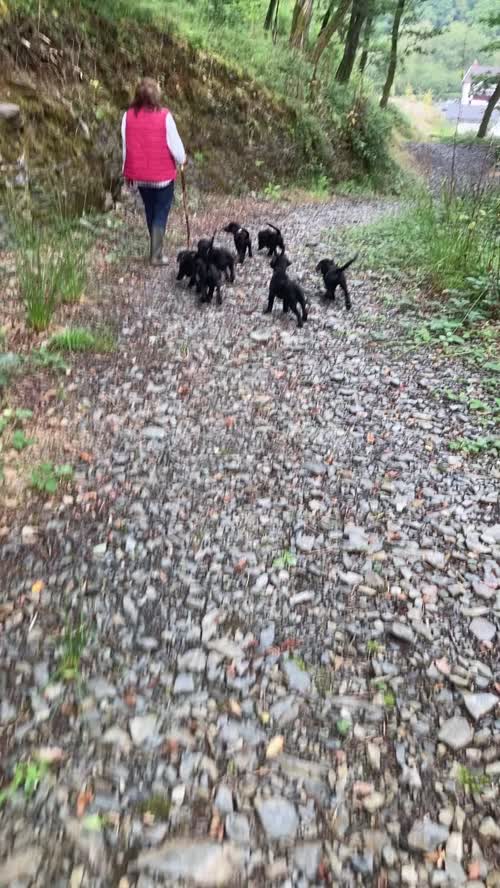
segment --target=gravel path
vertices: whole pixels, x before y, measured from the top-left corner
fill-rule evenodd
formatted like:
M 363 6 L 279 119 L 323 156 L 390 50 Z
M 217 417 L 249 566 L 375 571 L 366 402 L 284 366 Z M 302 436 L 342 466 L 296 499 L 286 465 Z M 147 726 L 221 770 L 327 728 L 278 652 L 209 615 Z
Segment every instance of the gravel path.
M 298 275 L 311 297 L 310 320 L 300 332 L 289 317 L 262 314 L 269 271 L 263 257 L 254 258 L 225 290 L 223 308 L 195 306 L 192 295 L 172 282 L 172 271 L 155 271 L 132 261 L 94 281 L 121 317 L 120 350 L 94 373 L 77 369 L 74 382 L 80 420 L 76 434 L 95 444 L 79 468 L 74 494 L 36 509 L 30 525 L 14 520 L 2 537 L 3 602 L 0 606 L 0 776 L 5 787 L 20 761 L 40 757 L 51 762 L 32 796 L 14 792 L 0 812 L 0 887 L 211 885 L 246 886 L 500 886 L 500 748 L 498 635 L 500 615 L 498 467 L 488 454 L 472 462 L 448 450 L 449 440 L 477 432 L 477 422 L 462 402 L 445 400 L 446 389 L 477 393 L 481 383 L 473 373 L 433 352 L 398 349 L 401 291 L 384 277 L 351 269 L 353 312 L 321 303 L 314 265 L 342 236 L 342 224 L 367 221 L 394 208 L 389 204 L 339 199 L 332 203 L 277 211 Z M 80 660 L 76 637 L 68 629 L 84 621 Z M 201 214 L 195 221 L 197 235 L 211 228 Z M 270 210 L 252 206 L 254 220 Z M 337 247 L 339 259 L 350 258 L 349 249 Z

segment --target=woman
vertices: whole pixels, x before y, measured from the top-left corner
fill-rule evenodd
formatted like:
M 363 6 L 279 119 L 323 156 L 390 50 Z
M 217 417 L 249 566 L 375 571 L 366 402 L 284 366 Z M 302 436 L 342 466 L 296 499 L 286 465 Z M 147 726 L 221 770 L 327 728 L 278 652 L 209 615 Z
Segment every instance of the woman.
M 123 174 L 127 182 L 137 184 L 143 201 L 150 238 L 150 262 L 155 266 L 167 264 L 163 256 L 163 241 L 174 192 L 174 185 L 177 173 L 176 164 L 185 165 L 186 155 L 173 118 L 169 110 L 161 105 L 161 97 L 159 85 L 153 79 L 145 78 L 137 86 L 133 103 L 122 119 Z

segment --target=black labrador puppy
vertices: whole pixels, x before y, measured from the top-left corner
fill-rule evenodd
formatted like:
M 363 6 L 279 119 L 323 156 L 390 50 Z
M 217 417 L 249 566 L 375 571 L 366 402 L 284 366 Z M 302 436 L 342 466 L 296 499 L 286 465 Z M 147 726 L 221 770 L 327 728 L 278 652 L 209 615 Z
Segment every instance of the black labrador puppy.
M 177 256 L 178 272 L 176 277 L 176 281 L 180 281 L 187 277 L 189 278 L 188 286 L 191 287 L 196 283 L 196 264 L 197 252 L 193 250 L 181 250 Z
M 269 313 L 272 311 L 275 298 L 279 298 L 283 300 L 283 312 L 286 313 L 290 310 L 294 313 L 297 318 L 298 327 L 301 328 L 307 320 L 307 313 L 304 293 L 301 287 L 297 282 L 290 279 L 287 273 L 287 268 L 292 264 L 284 253 L 274 257 L 270 264 L 273 270 L 273 274 L 270 282 L 268 304 L 263 313 Z M 297 306 L 300 306 L 301 312 Z
M 275 255 L 279 248 L 282 254 L 285 252 L 285 247 L 283 238 L 280 229 L 270 223 L 266 223 L 270 228 L 259 231 L 258 236 L 258 250 L 267 249 L 269 257 Z
M 222 305 L 221 288 L 221 272 L 209 258 L 208 260 L 198 256 L 196 260 L 196 268 L 195 272 L 196 280 L 196 287 L 197 291 L 200 295 L 200 303 L 211 303 L 215 291 L 216 295 L 216 301 L 218 305 Z
M 250 234 L 248 230 L 242 227 L 237 222 L 232 222 L 227 225 L 223 229 L 225 232 L 233 235 L 234 241 L 240 264 L 243 264 L 247 253 L 249 258 L 252 258 L 252 247 Z
M 213 246 L 215 235 L 210 239 L 201 239 L 198 243 L 198 254 L 203 260 L 208 260 L 220 271 L 225 273 L 226 279 L 233 283 L 235 279 L 234 266 L 235 264 L 234 257 L 230 251 L 224 248 Z
M 337 266 L 334 260 L 324 259 L 319 262 L 316 267 L 316 272 L 322 274 L 326 291 L 326 297 L 334 300 L 336 288 L 340 285 L 345 297 L 345 306 L 348 311 L 351 307 L 351 301 L 344 272 L 357 259 L 357 255 L 342 266 Z

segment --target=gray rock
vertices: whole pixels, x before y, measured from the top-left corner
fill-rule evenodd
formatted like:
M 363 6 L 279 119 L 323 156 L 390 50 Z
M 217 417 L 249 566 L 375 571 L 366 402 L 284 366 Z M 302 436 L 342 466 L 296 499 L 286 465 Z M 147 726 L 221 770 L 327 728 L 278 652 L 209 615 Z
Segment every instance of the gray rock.
M 260 646 L 261 650 L 265 650 L 273 645 L 275 637 L 275 623 L 270 623 L 266 628 L 261 631 L 260 638 Z
M 474 736 L 474 732 L 468 721 L 464 718 L 455 716 L 445 721 L 440 730 L 438 736 L 440 741 L 444 743 L 454 750 L 459 750 L 471 744 Z
M 250 827 L 248 819 L 244 814 L 236 813 L 231 813 L 226 816 L 225 824 L 226 828 L 226 833 L 229 839 L 240 845 L 244 845 L 250 843 Z
M 305 472 L 314 476 L 321 476 L 326 474 L 328 470 L 327 464 L 317 461 L 311 460 L 304 463 L 304 468 Z
M 408 836 L 408 846 L 413 850 L 428 852 L 435 850 L 438 846 L 443 844 L 447 841 L 449 833 L 449 829 L 428 819 L 415 821 Z
M 0 885 L 3 888 L 13 888 L 14 885 L 27 879 L 26 883 L 35 877 L 42 858 L 42 851 L 38 848 L 34 847 L 30 847 L 25 850 L 15 852 L 0 864 Z
M 411 628 L 405 624 L 394 622 L 391 626 L 390 630 L 392 635 L 399 640 L 403 641 L 407 643 L 413 643 L 415 638 L 414 634 Z
M 192 650 L 188 651 L 178 658 L 177 664 L 179 671 L 183 672 L 184 671 L 197 673 L 201 673 L 205 670 L 207 658 L 205 652 L 200 647 Z
M 285 659 L 282 664 L 289 688 L 303 694 L 309 694 L 311 687 L 311 682 L 310 677 L 307 672 L 299 667 L 293 659 Z
M 481 617 L 477 617 L 471 621 L 470 630 L 477 639 L 482 642 L 490 642 L 495 638 L 496 632 L 496 626 L 488 620 Z
M 92 695 L 99 701 L 108 698 L 116 697 L 117 692 L 115 686 L 108 682 L 106 679 L 97 677 L 89 681 L 87 686 Z
M 117 726 L 112 726 L 104 734 L 101 742 L 108 745 L 115 746 L 119 748 L 126 753 L 133 747 L 129 735 L 124 730 Z
M 422 549 L 421 552 L 421 556 L 424 561 L 433 567 L 439 569 L 443 569 L 446 565 L 447 559 L 445 554 L 437 550 Z
M 297 700 L 295 696 L 288 696 L 278 700 L 270 709 L 270 715 L 277 724 L 282 726 L 294 721 L 298 716 L 299 712 L 299 708 Z
M 492 840 L 496 841 L 496 842 L 500 841 L 500 827 L 495 821 L 492 817 L 485 817 L 482 821 L 479 827 L 479 832 L 483 839 Z
M 234 809 L 232 792 L 226 784 L 221 784 L 218 789 L 215 797 L 214 804 L 219 813 L 226 815 L 232 813 Z
M 349 552 L 364 552 L 368 551 L 369 543 L 365 530 L 361 527 L 352 526 L 345 529 L 344 535 L 348 537 L 344 544 L 344 548 Z
M 0 120 L 12 120 L 17 118 L 20 116 L 21 110 L 17 104 L 5 102 L 0 102 Z
M 492 586 L 476 578 L 472 582 L 472 587 L 476 595 L 481 598 L 487 601 L 495 597 L 497 591 Z
M 209 650 L 214 651 L 229 660 L 236 660 L 244 658 L 244 652 L 242 648 L 228 638 L 221 638 L 208 642 L 207 646 Z
M 271 840 L 290 839 L 294 838 L 297 832 L 299 822 L 295 806 L 287 800 L 278 796 L 257 801 L 255 806 L 259 819 L 268 839 Z
M 500 702 L 500 698 L 493 694 L 489 693 L 464 693 L 463 697 L 465 706 L 472 717 L 477 721 L 486 715 L 496 707 Z
M 180 673 L 176 678 L 173 689 L 173 693 L 176 695 L 186 694 L 190 694 L 194 692 L 195 688 L 193 676 L 191 673 Z
M 144 437 L 150 440 L 155 440 L 157 441 L 165 439 L 167 436 L 167 432 L 162 428 L 158 426 L 148 426 L 143 429 L 142 433 Z
M 256 330 L 250 332 L 250 337 L 253 341 L 261 344 L 265 344 L 271 340 L 273 333 L 272 331 L 264 330 Z
M 297 869 L 311 881 L 315 880 L 317 875 L 322 856 L 322 847 L 320 842 L 307 842 L 298 844 L 294 849 L 293 856 L 294 864 Z
M 243 853 L 238 846 L 230 842 L 219 843 L 197 839 L 178 839 L 168 841 L 158 848 L 141 852 L 129 868 L 133 872 L 146 872 L 153 875 L 164 876 L 172 880 L 192 881 L 195 885 L 208 886 L 222 886 L 234 884 L 242 871 L 244 860 Z
M 133 742 L 137 747 L 149 743 L 158 741 L 157 726 L 158 724 L 156 715 L 139 716 L 130 719 L 129 726 L 130 732 Z

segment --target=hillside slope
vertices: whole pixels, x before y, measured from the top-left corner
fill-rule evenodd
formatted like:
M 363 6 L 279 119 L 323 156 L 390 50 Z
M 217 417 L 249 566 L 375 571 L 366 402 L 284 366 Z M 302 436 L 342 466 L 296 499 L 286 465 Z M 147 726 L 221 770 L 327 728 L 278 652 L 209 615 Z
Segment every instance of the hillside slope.
M 4 180 L 24 177 L 23 157 L 28 168 L 30 180 L 42 201 L 58 185 L 78 206 L 102 204 L 105 192 L 114 189 L 120 170 L 119 124 L 121 112 L 127 106 L 137 78 L 147 73 L 160 78 L 167 100 L 173 109 L 193 162 L 192 175 L 201 187 L 228 192 L 263 187 L 270 182 L 305 181 L 322 172 L 334 181 L 356 174 L 357 165 L 348 146 L 328 141 L 328 127 L 321 124 L 216 58 L 190 47 L 177 38 L 152 27 L 127 21 L 117 25 L 86 12 L 76 23 L 69 14 L 42 20 L 40 32 L 34 19 L 21 15 L 0 19 L 0 101 L 17 103 L 22 109 L 22 121 L 0 121 L 0 174 Z

